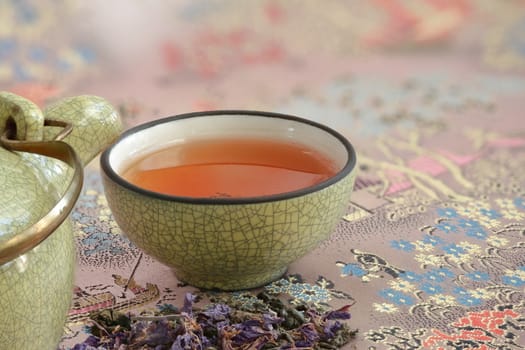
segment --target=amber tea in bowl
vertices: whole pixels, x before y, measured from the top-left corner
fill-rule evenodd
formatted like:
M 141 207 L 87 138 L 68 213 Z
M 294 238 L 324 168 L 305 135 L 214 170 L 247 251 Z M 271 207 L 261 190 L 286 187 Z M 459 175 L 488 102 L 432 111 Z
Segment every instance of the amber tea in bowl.
M 151 256 L 173 268 L 178 278 L 197 287 L 235 290 L 256 287 L 280 277 L 290 263 L 307 253 L 330 235 L 347 206 L 353 186 L 356 159 L 354 150 L 346 138 L 324 125 L 289 115 L 251 111 L 212 111 L 186 114 L 158 120 L 135 127 L 125 132 L 117 142 L 102 154 L 101 163 L 105 193 L 115 219 L 129 239 Z
M 336 172 L 336 166 L 326 156 L 309 146 L 297 143 L 261 138 L 233 137 L 204 137 L 184 141 L 148 154 L 129 166 L 123 173 L 124 179 L 144 189 L 169 195 L 202 198 L 234 197 L 239 198 L 273 195 L 297 190 L 315 185 L 332 177 Z

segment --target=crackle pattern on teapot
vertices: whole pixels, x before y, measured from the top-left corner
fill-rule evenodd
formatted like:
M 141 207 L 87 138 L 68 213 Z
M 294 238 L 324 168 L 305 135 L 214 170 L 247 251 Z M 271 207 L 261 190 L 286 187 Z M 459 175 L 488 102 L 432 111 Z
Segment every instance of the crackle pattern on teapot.
M 56 346 L 62 334 L 66 316 L 71 304 L 73 276 L 75 261 L 75 248 L 71 220 L 66 220 L 46 239 L 26 253 L 0 266 L 0 348 L 5 349 L 51 349 Z M 45 120 L 62 121 L 73 125 L 73 131 L 62 140 L 73 147 L 84 165 L 119 135 L 122 126 L 118 114 L 108 102 L 97 96 L 79 96 L 58 101 L 42 111 L 31 101 L 8 92 L 0 92 L 0 135 L 10 126 L 16 125 L 16 135 L 6 135 L 21 141 L 52 141 L 62 129 L 46 125 Z M 70 182 L 72 171 L 63 162 L 36 154 L 24 152 L 16 152 L 0 147 L 0 254 L 5 243 L 35 223 L 52 209 Z
M 20 96 L 7 92 L 0 92 L 0 135 L 4 132 L 6 124 L 10 118 L 16 125 L 16 138 L 20 140 L 37 141 L 42 140 L 43 135 L 44 117 L 40 109 L 32 102 Z

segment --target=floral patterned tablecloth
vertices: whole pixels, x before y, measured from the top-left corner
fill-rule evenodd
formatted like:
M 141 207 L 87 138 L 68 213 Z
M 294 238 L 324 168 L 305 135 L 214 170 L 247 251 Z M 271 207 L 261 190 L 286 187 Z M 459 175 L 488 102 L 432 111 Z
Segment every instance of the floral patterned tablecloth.
M 268 1 L 250 2 L 215 0 L 148 4 L 137 2 L 66 2 L 62 7 L 51 1 L 0 1 L 0 83 L 8 89 L 32 98 L 42 105 L 60 96 L 89 93 L 105 96 L 118 107 L 128 128 L 151 119 L 196 110 L 239 108 L 269 110 L 293 114 L 325 123 L 346 135 L 357 148 L 359 171 L 351 203 L 331 237 L 309 254 L 292 264 L 284 277 L 262 288 L 281 295 L 291 304 L 305 302 L 334 309 L 352 303 L 350 325 L 360 331 L 347 349 L 525 349 L 525 41 L 525 4 L 521 1 L 442 1 Z M 87 337 L 85 326 L 89 312 L 105 309 L 134 312 L 183 303 L 185 293 L 196 290 L 177 281 L 170 269 L 145 255 L 129 241 L 114 222 L 104 196 L 96 160 L 87 167 L 85 188 L 74 212 L 78 258 L 74 300 L 60 348 L 65 349 Z M 46 40 L 50 33 L 56 34 L 55 40 Z

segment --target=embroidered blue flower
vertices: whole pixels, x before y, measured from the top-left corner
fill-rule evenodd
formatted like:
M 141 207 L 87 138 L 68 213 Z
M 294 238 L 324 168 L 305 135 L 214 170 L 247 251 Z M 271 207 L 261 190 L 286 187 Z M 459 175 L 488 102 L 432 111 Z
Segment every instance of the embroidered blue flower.
M 518 197 L 514 199 L 513 202 L 516 207 L 522 210 L 525 210 L 525 199 L 521 197 Z
M 459 296 L 465 296 L 470 294 L 466 288 L 457 286 L 453 289 L 453 293 Z
M 490 276 L 487 272 L 481 271 L 474 271 L 466 274 L 464 275 L 468 278 L 474 281 L 480 282 L 483 281 L 488 281 L 490 277 Z
M 121 255 L 126 253 L 125 244 L 129 246 L 130 242 L 123 236 L 119 235 L 115 235 L 107 232 L 96 232 L 87 236 L 81 240 L 83 247 L 84 245 L 83 253 L 87 256 L 105 252 L 109 252 L 115 255 Z
M 82 227 L 82 232 L 88 237 L 85 239 L 88 239 L 91 235 L 96 233 L 99 229 L 96 225 L 87 225 Z M 90 243 L 89 242 L 88 240 L 86 244 Z
M 394 240 L 390 242 L 391 247 L 395 248 L 396 249 L 405 251 L 409 252 L 414 250 L 415 249 L 415 245 L 412 243 L 408 241 L 404 240 Z
M 502 276 L 502 282 L 507 285 L 510 285 L 516 287 L 520 287 L 525 286 L 525 279 L 521 278 L 522 277 L 516 274 L 508 274 L 510 275 L 506 275 Z
M 13 2 L 14 5 L 13 8 L 15 11 L 15 16 L 18 21 L 25 24 L 35 22 L 39 19 L 39 14 L 36 6 L 28 2 L 21 1 L 19 2 Z
M 6 57 L 17 51 L 18 44 L 16 40 L 12 37 L 4 37 L 0 39 L 0 61 L 4 60 Z
M 430 281 L 439 283 L 443 282 L 447 279 L 453 278 L 456 276 L 455 275 L 450 269 L 442 267 L 443 268 L 439 268 L 433 269 L 429 271 L 424 274 L 425 279 L 429 280 Z
M 74 210 L 70 215 L 71 215 L 71 217 L 75 222 L 79 220 L 83 215 L 84 214 L 82 214 L 78 211 Z M 0 222 L 1 224 L 1 220 Z
M 402 280 L 413 282 L 420 282 L 423 278 L 424 277 L 420 275 L 411 271 L 405 271 L 399 274 L 399 278 L 404 279 Z
M 351 275 L 355 276 L 360 277 L 364 276 L 368 274 L 368 271 L 362 268 L 361 265 L 354 263 L 349 263 L 342 266 L 341 267 L 341 275 L 343 276 L 347 276 Z
M 421 290 L 431 295 L 436 294 L 442 293 L 443 292 L 443 288 L 439 285 L 431 283 L 425 282 L 427 283 L 424 283 L 420 286 Z
M 502 216 L 498 211 L 491 209 L 482 208 L 481 207 L 480 212 L 482 215 L 491 219 L 497 219 L 502 217 Z
M 470 237 L 483 240 L 487 238 L 488 234 L 484 229 L 480 228 L 474 228 L 466 230 L 465 234 Z
M 331 299 L 329 290 L 317 285 L 305 285 L 302 291 L 298 295 L 303 301 L 310 302 L 325 302 Z
M 448 254 L 452 255 L 456 257 L 460 257 L 462 255 L 467 253 L 467 251 L 462 247 L 456 244 L 452 243 L 447 245 L 442 248 L 445 253 Z
M 482 229 L 482 227 L 480 223 L 478 221 L 470 219 L 460 218 L 457 220 L 459 226 L 465 229 Z
M 478 298 L 475 297 L 469 294 L 465 294 L 465 295 L 458 296 L 456 299 L 460 304 L 471 307 L 473 306 L 477 306 L 483 303 L 482 299 Z
M 479 305 L 483 302 L 482 299 L 475 297 L 466 289 L 462 287 L 458 287 L 454 288 L 453 293 L 456 294 L 456 299 L 461 305 L 470 306 L 475 306 Z
M 437 210 L 437 214 L 441 217 L 453 218 L 457 218 L 458 216 L 458 214 L 456 210 L 452 208 L 438 208 Z
M 423 243 L 433 245 L 431 246 L 436 246 L 444 244 L 445 242 L 443 239 L 437 236 L 431 235 L 427 235 L 422 239 Z
M 329 290 L 317 285 L 313 285 L 306 283 L 291 283 L 286 293 L 295 299 L 302 302 L 308 303 L 312 303 L 325 302 L 331 299 Z
M 395 290 L 391 288 L 387 288 L 379 291 L 379 295 L 385 299 L 386 299 L 395 304 L 400 305 L 406 305 L 408 306 L 414 304 L 414 298 L 411 296 L 402 292 Z
M 445 221 L 442 221 L 435 225 L 434 227 L 438 230 L 446 233 L 457 232 L 458 229 L 457 226 L 456 226 Z
M 74 214 L 74 218 L 77 223 L 85 225 L 92 224 L 93 224 L 94 219 L 90 216 L 79 213 L 75 215 Z

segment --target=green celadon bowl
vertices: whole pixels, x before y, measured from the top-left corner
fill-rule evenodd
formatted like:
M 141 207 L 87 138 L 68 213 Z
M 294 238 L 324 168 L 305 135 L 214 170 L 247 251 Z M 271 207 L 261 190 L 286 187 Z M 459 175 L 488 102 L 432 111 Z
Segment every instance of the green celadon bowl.
M 336 131 L 323 125 L 294 116 L 265 112 L 231 110 L 191 113 L 157 120 L 129 129 L 101 156 L 101 168 L 104 187 L 109 206 L 118 224 L 130 240 L 152 257 L 173 268 L 179 280 L 204 289 L 237 290 L 257 287 L 273 281 L 284 274 L 289 264 L 312 250 L 330 235 L 349 204 L 356 171 L 356 154 L 350 142 Z M 316 185 L 285 193 L 247 198 L 197 198 L 167 195 L 143 189 L 125 180 L 122 174 L 137 158 L 176 142 L 203 137 L 243 137 L 264 138 L 308 145 L 331 160 L 337 168 L 336 175 Z

